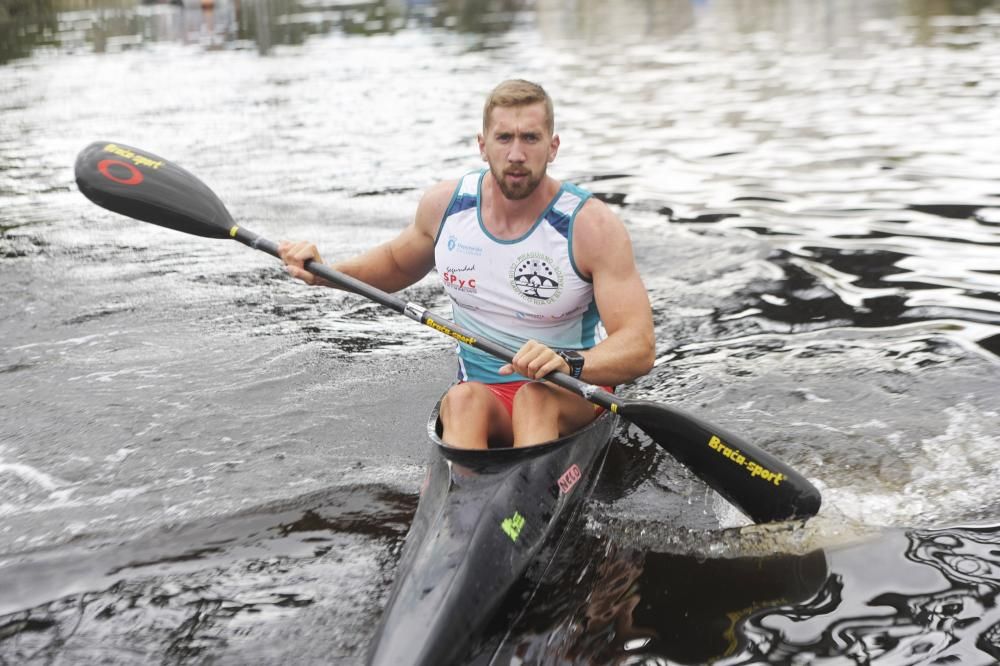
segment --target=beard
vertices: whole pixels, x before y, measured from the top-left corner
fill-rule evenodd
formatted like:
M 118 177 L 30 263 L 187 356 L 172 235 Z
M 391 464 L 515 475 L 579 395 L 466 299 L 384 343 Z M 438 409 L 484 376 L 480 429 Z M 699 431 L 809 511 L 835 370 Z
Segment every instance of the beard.
M 495 180 L 505 197 L 511 200 L 524 200 L 534 192 L 545 177 L 546 171 L 544 166 L 539 174 L 534 174 L 528 170 L 521 168 L 502 171 L 497 167 L 490 165 L 491 172 Z M 511 182 L 507 180 L 507 176 L 514 174 L 526 176 L 523 180 Z

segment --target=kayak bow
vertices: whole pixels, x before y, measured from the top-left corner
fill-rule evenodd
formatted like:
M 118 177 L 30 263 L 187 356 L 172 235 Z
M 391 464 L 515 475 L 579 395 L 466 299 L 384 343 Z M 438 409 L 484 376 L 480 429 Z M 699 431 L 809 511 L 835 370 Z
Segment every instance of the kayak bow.
M 607 411 L 582 430 L 554 441 L 532 447 L 473 450 L 453 448 L 441 442 L 436 408 L 427 427 L 432 441 L 428 473 L 414 519 L 405 542 L 392 591 L 368 659 L 373 666 L 405 664 L 443 666 L 461 662 L 479 638 L 506 594 L 519 579 L 544 544 L 558 537 L 595 485 L 619 417 Z

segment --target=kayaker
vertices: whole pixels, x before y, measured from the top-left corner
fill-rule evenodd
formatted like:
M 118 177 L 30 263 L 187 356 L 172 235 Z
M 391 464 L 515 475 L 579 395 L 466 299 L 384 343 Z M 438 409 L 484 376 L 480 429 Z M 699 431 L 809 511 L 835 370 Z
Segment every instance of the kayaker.
M 419 202 L 414 221 L 395 238 L 356 257 L 332 264 L 333 268 L 391 293 L 416 283 L 435 267 L 452 302 L 454 319 L 461 327 L 518 351 L 510 365 L 467 345 L 459 345 L 459 381 L 445 396 L 441 409 L 444 443 L 471 449 L 502 445 L 525 446 L 545 442 L 578 429 L 596 418 L 595 406 L 574 393 L 537 380 L 558 370 L 593 384 L 611 386 L 630 381 L 650 371 L 654 358 L 654 334 L 649 299 L 634 260 L 631 241 L 622 221 L 605 204 L 577 186 L 554 179 L 546 173 L 561 144 L 554 130 L 553 102 L 541 86 L 524 80 L 507 80 L 498 85 L 486 98 L 478 151 L 489 167 L 431 187 Z M 278 248 L 290 274 L 309 284 L 327 284 L 302 268 L 305 260 L 323 261 L 314 243 L 283 241 Z

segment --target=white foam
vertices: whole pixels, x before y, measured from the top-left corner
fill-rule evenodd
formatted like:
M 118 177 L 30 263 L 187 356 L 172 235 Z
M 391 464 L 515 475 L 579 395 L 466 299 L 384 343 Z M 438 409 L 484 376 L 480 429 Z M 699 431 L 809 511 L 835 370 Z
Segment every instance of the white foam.
M 121 463 L 125 459 L 137 449 L 124 447 L 119 449 L 113 454 L 104 457 L 104 461 L 112 464 Z
M 28 465 L 19 463 L 6 463 L 0 462 L 0 474 L 9 473 L 19 477 L 25 482 L 36 485 L 47 491 L 54 491 L 69 484 L 64 481 Z
M 881 487 L 872 483 L 862 487 L 830 488 L 825 491 L 824 506 L 835 506 L 844 516 L 871 526 L 890 527 L 910 527 L 957 519 L 964 515 L 982 510 L 1000 491 L 1000 459 L 995 455 L 1000 446 L 1000 435 L 986 428 L 986 424 L 999 422 L 1000 413 L 977 409 L 970 395 L 969 400 L 945 409 L 942 415 L 947 423 L 944 433 L 921 440 L 918 457 L 910 463 L 909 479 L 903 486 Z M 889 445 L 893 446 L 893 435 L 889 435 Z

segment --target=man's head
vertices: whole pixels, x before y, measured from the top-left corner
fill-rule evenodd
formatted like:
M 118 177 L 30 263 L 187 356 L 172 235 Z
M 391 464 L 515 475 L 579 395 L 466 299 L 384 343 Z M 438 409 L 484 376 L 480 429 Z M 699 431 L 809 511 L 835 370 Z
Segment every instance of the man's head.
M 481 155 L 488 162 L 492 174 L 504 195 L 510 200 L 522 200 L 531 196 L 546 177 L 547 164 L 555 159 L 559 145 L 559 138 L 554 133 L 552 102 L 540 85 L 521 80 L 508 80 L 497 86 L 489 95 L 484 106 L 483 118 L 484 128 L 478 138 Z
M 540 85 L 521 79 L 511 79 L 502 82 L 491 91 L 485 102 L 483 112 L 483 133 L 488 132 L 493 110 L 497 107 L 505 108 L 543 104 L 547 129 L 550 136 L 554 134 L 554 113 L 552 100 L 546 92 Z

